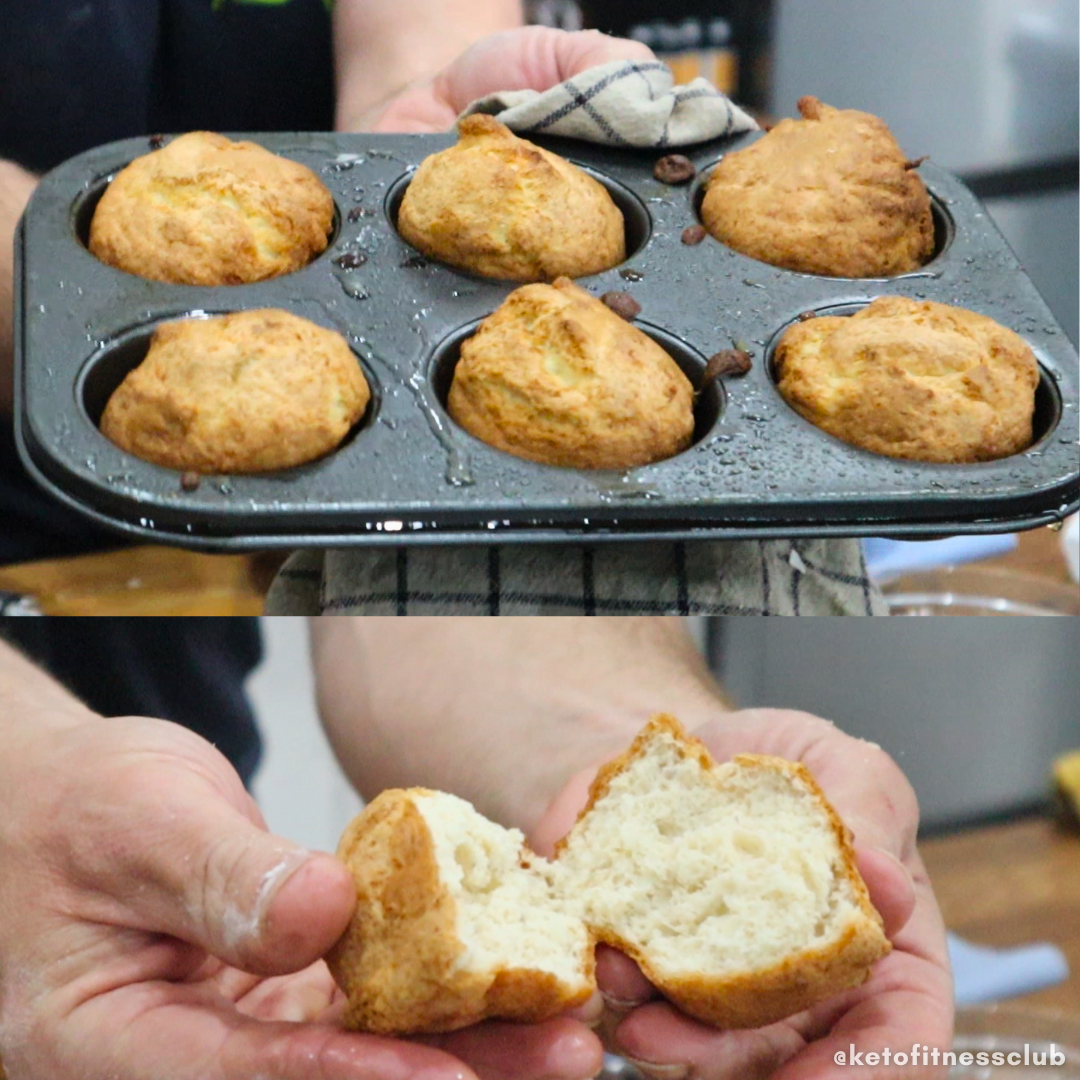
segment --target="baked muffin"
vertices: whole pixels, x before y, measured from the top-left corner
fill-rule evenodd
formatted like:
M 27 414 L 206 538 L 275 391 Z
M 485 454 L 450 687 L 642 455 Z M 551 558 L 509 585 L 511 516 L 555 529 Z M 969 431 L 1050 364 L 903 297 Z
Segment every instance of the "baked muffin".
M 107 402 L 100 429 L 114 443 L 138 457 L 159 465 L 210 474 L 249 473 L 288 468 L 319 458 L 337 446 L 365 412 L 371 393 L 355 355 L 340 335 L 284 311 L 263 308 L 209 319 L 186 319 L 159 325 L 143 362 L 126 376 Z
M 552 284 L 532 284 L 516 289 L 462 346 L 447 402 L 452 418 L 473 435 L 500 450 L 541 463 L 588 469 L 624 469 L 668 458 L 689 446 L 693 431 L 693 387 L 676 363 L 658 344 L 571 281 L 561 277 Z
M 710 173 L 701 211 L 705 226 L 717 240 L 754 259 L 803 273 L 855 278 L 894 276 L 917 269 L 932 257 L 934 245 L 934 227 L 928 190 L 882 120 L 865 112 L 835 109 L 809 96 L 797 103 L 803 120 L 782 119 L 768 134 L 746 148 L 726 155 Z
M 520 832 L 492 823 L 459 797 L 422 788 L 384 790 L 348 827 L 337 850 L 353 877 L 357 904 L 348 927 L 326 959 L 347 1000 L 343 1020 L 348 1029 L 389 1034 L 451 1031 L 490 1018 L 537 1023 L 585 1001 L 595 989 L 593 949 L 598 940 L 631 956 L 656 989 L 686 1014 L 718 1028 L 757 1028 L 797 1014 L 864 982 L 890 947 L 857 866 L 849 832 L 804 765 L 770 756 L 742 754 L 722 765 L 671 716 L 654 715 L 626 752 L 600 769 L 578 820 L 549 861 L 529 851 Z
M 607 270 L 626 259 L 624 220 L 604 186 L 562 158 L 519 138 L 489 115 L 471 115 L 458 122 L 458 144 L 424 159 L 406 190 L 398 215 L 398 231 L 411 245 L 432 258 L 486 277 L 519 281 L 549 281 L 558 276 L 578 277 Z
M 1035 390 L 1039 380 L 1038 364 L 1029 346 L 1017 334 L 981 314 L 943 304 L 891 296 L 878 298 L 853 317 L 820 317 L 797 323 L 787 330 L 776 349 L 775 364 L 780 393 L 806 419 L 845 442 L 891 457 L 948 463 L 987 461 L 1014 454 L 1031 445 Z
M 139 276 L 165 282 L 204 285 L 239 284 L 275 277 L 300 269 L 326 248 L 332 228 L 334 203 L 328 190 L 310 169 L 249 142 L 234 142 L 214 133 L 194 132 L 178 137 L 160 149 L 136 159 L 116 176 L 100 199 L 91 224 L 89 248 L 103 262 Z

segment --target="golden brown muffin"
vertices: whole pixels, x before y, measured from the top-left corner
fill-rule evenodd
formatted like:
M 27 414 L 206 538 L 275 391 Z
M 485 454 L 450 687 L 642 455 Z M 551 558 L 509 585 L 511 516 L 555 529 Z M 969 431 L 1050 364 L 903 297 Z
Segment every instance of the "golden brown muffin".
M 768 134 L 746 148 L 726 155 L 710 173 L 701 213 L 709 233 L 728 246 L 759 261 L 804 273 L 856 278 L 893 276 L 915 270 L 930 259 L 934 245 L 934 227 L 928 190 L 882 120 L 864 112 L 834 109 L 809 96 L 797 103 L 803 120 L 782 119 Z
M 560 278 L 551 285 L 535 284 L 517 288 L 462 346 L 449 395 L 449 412 L 456 422 L 482 441 L 514 455 L 543 463 L 589 469 L 622 469 L 651 463 L 674 455 L 689 446 L 694 426 L 692 385 L 673 359 L 654 341 L 568 279 Z
M 776 349 L 775 361 L 781 395 L 806 419 L 844 441 L 884 455 L 925 461 L 958 463 L 990 460 L 1016 453 L 1031 444 L 1035 392 L 1039 379 L 1037 362 L 1029 346 L 1018 335 L 985 316 L 958 307 L 900 297 L 880 297 L 852 317 L 820 317 L 797 323 L 787 330 Z
M 111 441 L 142 459 L 171 468 L 213 474 L 258 472 L 292 467 L 319 458 L 337 446 L 363 414 L 370 398 L 369 387 L 355 355 L 340 335 L 282 310 L 267 309 L 246 311 L 210 319 L 188 319 L 159 325 L 146 357 L 122 382 L 107 402 L 100 428 Z
M 306 265 L 327 247 L 335 206 L 329 191 L 310 169 L 249 142 L 233 142 L 215 133 L 193 132 L 174 139 L 163 148 L 136 159 L 116 176 L 99 200 L 90 229 L 89 250 L 107 264 L 146 278 L 180 284 L 214 285 L 253 282 L 289 273 Z
M 578 277 L 607 270 L 626 259 L 624 219 L 603 185 L 562 158 L 521 139 L 489 115 L 471 115 L 458 122 L 459 143 L 424 160 L 406 190 L 398 216 L 398 230 L 405 239 L 423 253 L 445 263 L 486 277 L 519 281 L 549 281 L 558 276 Z

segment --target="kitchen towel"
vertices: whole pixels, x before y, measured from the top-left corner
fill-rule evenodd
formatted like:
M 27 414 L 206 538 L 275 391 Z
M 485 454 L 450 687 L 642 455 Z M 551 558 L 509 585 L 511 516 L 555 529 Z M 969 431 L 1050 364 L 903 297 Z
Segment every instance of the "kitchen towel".
M 885 615 L 885 602 L 868 578 L 857 540 L 803 540 L 799 541 L 578 543 L 546 545 L 438 546 L 310 551 L 294 554 L 281 569 L 266 600 L 266 614 L 449 615 L 774 615 Z
M 552 545 L 422 546 L 299 552 L 287 561 L 270 590 L 265 611 L 270 614 L 440 615 L 552 615 L 773 614 L 887 615 L 886 603 L 868 576 L 858 541 L 835 539 L 798 541 L 569 543 Z M 702 78 L 679 88 L 663 63 L 618 61 L 593 68 L 545 92 L 517 91 L 492 95 L 465 110 L 489 112 L 518 132 L 566 136 L 602 143 L 660 149 L 756 129 L 755 121 Z
M 503 91 L 475 100 L 461 114 L 487 113 L 520 134 L 554 135 L 609 145 L 649 148 L 677 147 L 758 129 L 756 121 L 702 77 L 684 85 L 675 85 L 671 70 L 661 61 L 622 61 L 598 65 L 542 93 L 534 90 Z

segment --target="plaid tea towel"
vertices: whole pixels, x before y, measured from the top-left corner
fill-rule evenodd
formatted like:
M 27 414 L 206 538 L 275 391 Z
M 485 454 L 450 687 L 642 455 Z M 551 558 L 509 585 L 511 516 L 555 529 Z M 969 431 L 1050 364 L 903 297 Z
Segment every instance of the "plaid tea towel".
M 584 544 L 389 548 L 306 551 L 294 554 L 281 569 L 267 597 L 266 614 L 439 615 L 887 615 L 884 599 L 869 578 L 856 540 L 805 540 L 756 542 L 651 542 Z
M 489 114 L 519 134 L 542 134 L 569 137 L 602 144 L 644 148 L 681 146 L 758 129 L 756 121 L 702 77 L 676 87 L 671 70 L 662 61 L 619 61 L 598 65 L 546 91 L 524 90 L 499 92 L 472 102 L 461 115 L 480 112 Z
M 283 567 L 269 592 L 265 609 L 268 614 L 439 615 L 585 615 L 742 614 L 887 615 L 886 603 L 868 576 L 857 540 L 810 540 L 762 542 L 637 542 L 593 544 L 411 547 L 298 552 Z M 670 71 L 663 63 L 618 61 L 593 68 L 545 92 L 515 91 L 492 95 L 470 105 L 466 112 L 489 112 L 512 129 L 636 147 L 671 147 L 756 129 L 755 121 L 702 78 L 676 88 Z

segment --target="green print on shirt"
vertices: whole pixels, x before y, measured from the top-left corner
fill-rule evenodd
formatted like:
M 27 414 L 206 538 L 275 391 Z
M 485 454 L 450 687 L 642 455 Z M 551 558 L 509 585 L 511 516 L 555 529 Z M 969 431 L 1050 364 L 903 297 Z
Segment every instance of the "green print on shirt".
M 225 4 L 230 2 L 248 6 L 280 6 L 291 2 L 291 0 L 212 0 L 211 6 L 213 11 L 217 11 L 222 8 Z M 322 0 L 328 12 L 332 10 L 334 0 Z

